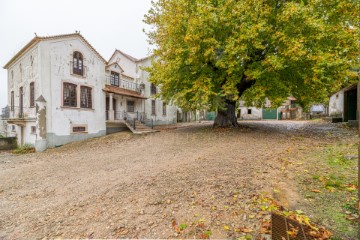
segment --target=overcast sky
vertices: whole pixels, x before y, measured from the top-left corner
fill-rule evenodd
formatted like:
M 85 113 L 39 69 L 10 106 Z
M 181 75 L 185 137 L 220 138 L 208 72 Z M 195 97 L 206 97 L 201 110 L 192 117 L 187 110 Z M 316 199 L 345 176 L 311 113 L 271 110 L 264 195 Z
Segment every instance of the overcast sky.
M 92 0 L 94 1 L 79 0 L 0 0 L 0 63 L 1 67 L 0 72 L 0 106 L 1 108 L 7 105 L 7 71 L 2 68 L 15 54 L 19 50 L 33 38 L 35 32 L 39 36 L 55 35 L 69 33 L 74 33 L 77 29 L 87 39 L 104 58 L 108 60 L 116 48 L 121 50 L 135 57 L 140 58 L 148 55 L 150 46 L 148 45 L 146 36 L 142 31 L 146 26 L 142 21 L 144 17 L 151 5 L 149 0 Z

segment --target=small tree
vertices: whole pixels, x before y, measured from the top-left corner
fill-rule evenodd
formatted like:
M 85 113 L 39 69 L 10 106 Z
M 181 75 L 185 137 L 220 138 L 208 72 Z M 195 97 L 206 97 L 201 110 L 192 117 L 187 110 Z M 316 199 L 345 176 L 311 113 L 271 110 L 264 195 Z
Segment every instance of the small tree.
M 153 27 L 148 33 L 149 42 L 155 46 L 154 53 L 157 57 L 149 69 L 151 82 L 162 87 L 161 96 L 167 101 L 173 100 L 178 106 L 193 109 L 217 109 L 218 113 L 214 126 L 236 126 L 235 105 L 240 96 L 248 102 L 253 102 L 260 106 L 264 103 L 266 97 L 270 99 L 274 105 L 278 105 L 291 94 L 304 106 L 312 102 L 323 102 L 330 92 L 338 88 L 355 75 L 349 70 L 357 61 L 359 55 L 358 32 L 359 34 L 358 21 L 359 5 L 357 0 L 207 0 L 160 0 L 152 3 L 152 8 L 145 17 L 145 22 Z

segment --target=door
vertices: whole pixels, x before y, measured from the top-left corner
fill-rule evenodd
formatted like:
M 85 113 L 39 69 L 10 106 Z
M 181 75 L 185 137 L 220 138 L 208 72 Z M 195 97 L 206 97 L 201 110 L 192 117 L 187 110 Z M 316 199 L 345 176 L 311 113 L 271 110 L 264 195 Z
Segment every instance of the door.
M 357 104 L 357 89 L 353 89 L 348 91 L 345 93 L 345 98 L 344 105 L 345 103 L 344 114 L 344 121 L 346 122 L 350 120 L 356 120 Z
M 262 112 L 263 116 L 263 119 L 268 120 L 276 120 L 277 118 L 277 109 L 265 108 L 263 108 Z

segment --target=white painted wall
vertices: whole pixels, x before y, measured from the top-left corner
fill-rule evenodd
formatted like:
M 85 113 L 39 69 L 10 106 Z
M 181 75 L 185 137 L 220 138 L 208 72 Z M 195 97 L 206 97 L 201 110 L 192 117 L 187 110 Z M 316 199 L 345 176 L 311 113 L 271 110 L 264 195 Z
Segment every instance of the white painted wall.
M 240 115 L 240 119 L 245 120 L 258 120 L 262 119 L 262 109 L 260 108 L 261 109 L 254 107 L 239 107 L 240 112 L 241 111 Z M 251 109 L 251 114 L 248 114 L 248 109 Z
M 343 117 L 344 96 L 344 90 L 342 90 L 334 94 L 330 97 L 329 104 L 329 116 L 334 117 Z
M 105 121 L 105 95 L 102 89 L 105 73 L 105 63 L 79 38 L 75 37 L 71 39 L 67 39 L 47 41 L 41 43 L 41 52 L 43 54 L 41 77 L 43 85 L 44 96 L 47 103 L 47 132 L 58 136 L 71 135 L 71 129 L 72 125 L 86 125 L 88 128 L 88 134 L 95 134 L 106 130 Z M 62 98 L 63 94 L 62 90 L 64 81 L 81 86 L 88 86 L 92 88 L 92 109 L 81 109 L 78 102 L 78 108 L 63 107 Z M 73 51 L 78 51 L 83 54 L 84 64 L 86 67 L 86 77 L 82 77 L 70 73 L 72 67 L 70 63 L 73 59 Z M 80 88 L 78 88 L 78 95 L 80 92 Z

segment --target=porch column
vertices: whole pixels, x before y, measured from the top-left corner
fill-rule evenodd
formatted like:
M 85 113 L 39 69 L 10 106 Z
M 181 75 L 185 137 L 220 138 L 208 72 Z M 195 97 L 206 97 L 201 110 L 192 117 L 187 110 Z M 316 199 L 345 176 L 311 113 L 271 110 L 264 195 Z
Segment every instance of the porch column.
M 109 119 L 110 121 L 114 120 L 114 116 L 113 101 L 113 93 L 109 93 L 109 108 L 108 113 Z

